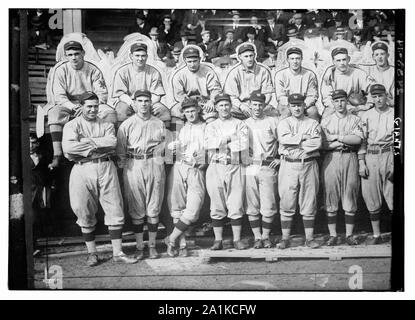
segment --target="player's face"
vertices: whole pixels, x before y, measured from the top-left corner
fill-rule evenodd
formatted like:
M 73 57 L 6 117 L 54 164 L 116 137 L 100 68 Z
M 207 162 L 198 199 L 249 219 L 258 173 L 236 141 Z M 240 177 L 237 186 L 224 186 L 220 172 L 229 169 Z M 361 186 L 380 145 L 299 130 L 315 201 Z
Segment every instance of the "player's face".
M 65 51 L 65 55 L 70 64 L 74 69 L 78 69 L 82 67 L 84 62 L 84 54 L 85 54 L 83 50 L 75 50 L 72 49 Z
M 333 100 L 334 106 L 336 111 L 342 114 L 344 114 L 347 110 L 346 105 L 347 107 L 347 102 L 346 98 L 338 98 Z
M 387 65 L 388 63 L 389 54 L 384 50 L 382 49 L 376 49 L 373 53 L 373 58 L 375 61 L 376 65 L 377 65 L 382 67 Z
M 133 64 L 139 67 L 143 67 L 146 63 L 148 56 L 146 52 L 144 51 L 136 51 L 131 54 L 130 55 L 131 61 L 132 59 Z
M 189 123 L 196 123 L 198 120 L 199 122 L 199 108 L 195 107 L 188 107 L 183 111 L 184 115 Z
M 231 115 L 231 104 L 230 102 L 226 100 L 221 100 L 223 101 L 219 101 L 216 105 L 216 109 L 220 118 L 223 119 L 229 118 Z
M 253 67 L 253 66 L 255 62 L 255 55 L 253 51 L 246 51 L 239 55 L 239 57 L 242 63 L 245 68 L 249 68 Z
M 343 72 L 347 71 L 350 60 L 350 57 L 346 54 L 338 54 L 333 58 L 333 62 L 336 68 L 337 69 L 342 72 Z
M 82 113 L 85 119 L 90 120 L 95 120 L 97 117 L 99 106 L 99 101 L 97 100 L 86 100 L 82 108 Z
M 376 107 L 381 108 L 385 107 L 386 106 L 387 98 L 386 94 L 382 93 L 383 94 L 378 94 L 372 95 L 372 97 Z
M 140 114 L 145 115 L 150 113 L 151 103 L 151 99 L 145 96 L 138 96 L 134 101 L 134 106 L 133 108 L 135 112 Z
M 200 64 L 200 58 L 192 57 L 190 57 L 185 59 L 185 62 L 189 70 L 189 71 L 193 72 L 197 72 L 199 70 Z
M 251 101 L 250 106 L 250 108 L 252 112 L 253 118 L 258 118 L 262 117 L 265 104 L 261 102 L 257 101 Z
M 289 55 L 287 61 L 288 59 L 289 68 L 292 70 L 296 71 L 300 69 L 302 61 L 302 57 L 301 55 L 296 53 L 293 53 Z
M 304 104 L 299 105 L 297 104 L 290 104 L 290 110 L 292 115 L 297 118 L 301 118 L 304 114 Z

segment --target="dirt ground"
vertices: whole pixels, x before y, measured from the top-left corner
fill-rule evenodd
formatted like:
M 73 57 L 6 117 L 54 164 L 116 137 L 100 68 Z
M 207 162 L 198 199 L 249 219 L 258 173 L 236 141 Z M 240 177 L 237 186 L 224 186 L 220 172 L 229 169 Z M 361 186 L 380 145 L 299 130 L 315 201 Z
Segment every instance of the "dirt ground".
M 268 262 L 263 259 L 231 258 L 211 258 L 208 262 L 203 256 L 203 252 L 208 249 L 208 241 L 195 241 L 191 247 L 190 256 L 184 258 L 180 257 L 170 258 L 165 254 L 165 245 L 160 243 L 158 249 L 162 254 L 160 259 L 151 260 L 145 259 L 133 265 L 114 264 L 111 260 L 111 253 L 107 250 L 99 254 L 103 261 L 97 266 L 92 268 L 85 265 L 86 258 L 85 254 L 61 257 L 41 256 L 35 259 L 35 288 L 40 289 L 49 289 L 58 283 L 54 279 L 62 275 L 61 289 L 112 289 L 143 290 L 253 290 L 270 291 L 316 290 L 320 291 L 331 290 L 371 290 L 382 291 L 390 289 L 391 258 L 350 258 L 334 261 L 327 259 L 284 259 L 273 262 Z M 125 246 L 125 251 L 132 254 L 134 249 L 131 244 Z M 45 281 L 45 270 L 49 270 L 48 280 Z

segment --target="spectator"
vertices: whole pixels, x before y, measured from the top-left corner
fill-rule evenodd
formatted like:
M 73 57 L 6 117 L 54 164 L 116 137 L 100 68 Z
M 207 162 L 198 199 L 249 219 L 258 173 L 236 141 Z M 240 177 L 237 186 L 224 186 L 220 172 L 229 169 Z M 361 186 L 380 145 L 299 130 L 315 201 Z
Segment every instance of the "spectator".
M 248 26 L 246 30 L 249 28 L 253 28 L 255 32 L 255 39 L 263 43 L 265 42 L 265 31 L 263 27 L 258 23 L 258 17 L 255 15 L 251 15 L 250 21 L 250 25 Z
M 147 36 L 151 29 L 151 26 L 146 22 L 146 18 L 143 14 L 143 13 L 138 12 L 137 14 L 136 12 L 136 22 L 135 26 L 134 26 L 129 29 L 129 33 L 133 33 L 137 32 Z
M 174 25 L 172 21 L 172 17 L 169 15 L 164 15 L 163 18 L 163 23 L 159 28 L 158 30 L 159 34 L 159 40 L 166 43 L 171 46 L 173 46 L 176 41 L 177 40 L 178 40 L 177 34 L 179 29 L 176 25 Z
M 278 52 L 275 46 L 267 46 L 269 47 L 265 47 L 265 51 L 268 57 L 262 62 L 262 63 L 268 67 L 272 70 L 273 70 L 276 68 L 277 60 L 277 54 Z
M 29 46 L 45 50 L 49 48 L 50 46 L 50 37 L 48 29 L 47 24 L 45 24 L 45 20 L 40 16 L 37 15 L 32 17 L 30 21 L 29 38 Z
M 211 62 L 212 58 L 215 58 L 217 55 L 217 42 L 213 41 L 210 41 L 210 30 L 206 30 L 201 33 L 202 40 L 203 41 L 198 44 L 199 47 L 201 47 L 204 53 L 206 62 Z
M 285 29 L 284 25 L 280 23 L 276 23 L 276 19 L 273 13 L 269 12 L 267 15 L 267 24 L 264 29 L 265 36 L 265 40 L 269 43 L 270 43 L 275 47 L 281 46 L 284 42 L 285 38 Z
M 238 46 L 238 42 L 234 39 L 234 30 L 230 28 L 225 31 L 225 40 L 219 42 L 218 48 L 217 53 L 218 51 L 219 56 L 224 56 L 229 55 L 236 52 L 235 51 L 236 47 Z
M 242 43 L 245 37 L 244 30 L 241 24 L 240 23 L 240 14 L 238 11 L 234 11 L 232 15 L 232 28 L 234 32 L 234 38 L 238 43 Z
M 158 31 L 156 27 L 153 27 L 149 33 L 150 38 L 154 45 L 157 49 L 157 54 L 163 61 L 167 59 L 167 57 L 169 50 L 168 46 L 165 42 L 159 41 L 159 35 Z
M 344 37 L 345 40 L 351 41 L 352 35 L 352 33 L 349 28 L 345 26 L 341 16 L 336 16 L 335 21 L 335 25 L 328 28 L 328 36 L 330 40 L 336 40 L 336 32 L 338 32 L 337 28 L 342 28 L 346 31 L 346 35 Z
M 304 21 L 307 26 L 307 27 L 311 28 L 315 26 L 315 21 L 317 20 L 322 21 L 323 26 L 330 17 L 330 15 L 327 11 L 323 10 L 313 9 L 307 12 L 304 17 Z
M 305 33 L 306 26 L 303 22 L 303 18 L 301 13 L 298 13 L 294 14 L 292 19 L 294 23 L 290 26 L 290 28 L 295 29 L 298 34 L 298 38 L 303 39 L 304 31 Z
M 252 27 L 248 27 L 246 33 L 248 38 L 246 42 L 254 44 L 256 48 L 257 53 L 256 58 L 257 56 L 258 61 L 262 61 L 264 58 L 264 46 L 262 42 L 257 39 L 256 38 L 256 33 L 254 28 Z
M 194 10 L 187 10 L 184 15 L 183 21 L 182 30 L 193 31 L 197 27 L 199 20 L 200 13 L 198 10 L 192 9 Z
M 180 33 L 181 41 L 177 41 L 174 45 L 174 47 L 178 47 L 181 51 L 186 45 L 191 44 L 195 44 L 195 42 L 189 41 L 189 36 L 187 32 L 185 31 L 181 31 Z

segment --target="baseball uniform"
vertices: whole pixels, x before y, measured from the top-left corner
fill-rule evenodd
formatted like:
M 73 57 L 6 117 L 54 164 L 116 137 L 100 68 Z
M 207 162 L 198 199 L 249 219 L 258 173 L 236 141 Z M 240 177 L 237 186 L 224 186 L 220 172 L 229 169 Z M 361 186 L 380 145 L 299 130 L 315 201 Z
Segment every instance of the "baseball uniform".
M 375 83 L 384 85 L 387 92 L 388 102 L 390 106 L 394 106 L 395 86 L 395 69 L 393 66 L 389 66 L 383 70 L 379 69 L 375 64 L 371 65 L 362 65 L 360 66 L 368 75 L 374 79 Z
M 365 112 L 362 117 L 362 126 L 365 139 L 359 151 L 359 159 L 364 158 L 369 172 L 368 177 L 361 179 L 362 187 L 362 194 L 369 212 L 374 213 L 379 213 L 382 206 L 382 197 L 384 198 L 390 210 L 393 210 L 393 180 L 394 166 L 393 141 L 394 119 L 394 110 L 391 106 L 384 112 L 379 112 L 375 107 Z
M 240 119 L 244 119 L 248 118 L 240 111 L 240 105 L 244 103 L 248 104 L 251 94 L 254 92 L 262 93 L 269 96 L 273 93 L 274 89 L 270 70 L 260 63 L 255 63 L 252 70 L 245 68 L 241 63 L 237 63 L 229 72 L 225 80 L 224 87 L 224 92 L 231 96 L 232 106 L 232 115 Z
M 278 118 L 265 116 L 261 119 L 248 118 L 245 122 L 249 131 L 249 148 L 252 153 L 252 164 L 246 170 L 246 183 L 247 215 L 256 216 L 260 214 L 265 217 L 273 217 L 277 212 L 277 187 L 278 171 L 268 166 L 278 155 L 277 129 L 278 123 Z
M 125 94 L 132 98 L 137 90 L 146 90 L 150 91 L 152 95 L 161 97 L 165 95 L 166 93 L 163 87 L 162 78 L 160 72 L 154 67 L 147 64 L 144 66 L 143 70 L 137 70 L 131 61 L 121 66 L 114 74 L 110 97 L 110 101 L 116 108 L 119 122 L 123 121 L 134 113 L 132 107 L 120 100 L 120 97 Z M 163 121 L 170 121 L 170 113 L 167 107 L 166 107 L 158 101 L 157 104 L 162 106 L 162 112 L 157 117 Z
M 75 162 L 70 175 L 69 190 L 70 201 L 71 207 L 77 217 L 77 224 L 83 228 L 92 228 L 98 223 L 95 215 L 98 209 L 98 203 L 99 201 L 105 213 L 104 223 L 109 226 L 119 226 L 124 224 L 123 202 L 117 174 L 117 170 L 113 161 L 108 158 L 114 153 L 117 141 L 113 124 L 108 123 L 98 118 L 94 121 L 87 121 L 82 115 L 67 123 L 63 130 L 63 135 L 62 146 L 65 157 L 71 161 Z M 82 138 L 88 138 L 95 143 L 95 149 L 90 143 L 81 141 Z
M 340 136 L 355 135 L 363 139 L 363 134 L 360 123 L 360 118 L 352 114 L 348 113 L 345 117 L 341 118 L 335 113 L 321 120 L 321 125 L 323 132 L 323 149 L 326 150 L 322 167 L 322 179 L 325 208 L 326 212 L 338 212 L 340 199 L 345 212 L 354 213 L 357 211 L 357 202 L 360 184 L 357 153 L 358 147 L 352 146 L 347 146 L 332 148 L 326 138 L 326 135 L 336 135 Z
M 240 220 L 244 213 L 245 187 L 245 167 L 243 163 L 246 162 L 248 147 L 248 129 L 246 125 L 243 121 L 233 118 L 223 120 L 218 119 L 206 125 L 205 136 L 205 147 L 208 151 L 210 164 L 206 173 L 206 180 L 207 190 L 211 200 L 211 216 L 212 220 L 222 220 L 227 216 L 232 220 Z M 227 144 L 221 144 L 222 136 L 228 136 L 233 135 L 232 141 Z
M 166 134 L 166 130 L 163 122 L 159 119 L 153 116 L 146 120 L 142 119 L 137 113 L 123 122 L 119 128 L 117 135 L 117 153 L 121 160 L 125 162 L 123 173 L 125 194 L 127 202 L 128 210 L 134 224 L 139 225 L 143 223 L 146 215 L 151 224 L 157 224 L 164 194 L 165 176 L 165 172 L 163 156 Z
M 167 203 L 173 219 L 180 219 L 188 225 L 197 221 L 204 199 L 206 191 L 205 182 L 205 172 L 195 165 L 204 163 L 196 163 L 195 155 L 200 153 L 204 154 L 204 134 L 206 126 L 205 122 L 199 122 L 194 124 L 187 122 L 180 131 L 178 137 L 180 144 L 177 155 L 177 161 L 174 165 L 169 175 L 167 182 Z
M 363 91 L 367 93 L 369 92 L 369 87 L 376 82 L 362 70 L 355 66 L 350 65 L 346 72 L 341 72 L 334 67 L 335 66 L 330 66 L 325 72 L 322 79 L 321 86 L 321 90 L 322 102 L 325 107 L 325 109 L 323 113 L 323 117 L 326 117 L 334 112 L 333 101 L 331 96 L 333 91 L 341 89 L 345 91 L 348 96 L 352 93 L 359 93 Z
M 173 94 L 174 98 L 177 103 L 173 105 L 171 111 L 172 117 L 183 119 L 183 115 L 180 109 L 182 103 L 185 98 L 198 97 L 204 100 L 209 100 L 213 103 L 215 96 L 223 92 L 218 77 L 212 67 L 206 64 L 201 63 L 199 69 L 195 72 L 191 72 L 186 65 L 183 66 L 174 73 L 172 77 Z M 202 115 L 205 120 L 213 118 L 217 118 L 217 111 L 209 112 L 202 111 Z M 203 105 L 200 103 L 203 110 Z
M 280 200 L 280 213 L 284 216 L 294 216 L 297 204 L 297 195 L 301 215 L 306 216 L 315 216 L 317 207 L 317 195 L 319 187 L 319 168 L 316 160 L 319 155 L 319 150 L 322 143 L 321 128 L 317 121 L 306 117 L 300 120 L 291 116 L 279 122 L 278 129 L 279 152 L 281 156 L 280 175 L 279 173 L 278 185 Z M 310 139 L 303 141 L 303 135 L 309 135 Z

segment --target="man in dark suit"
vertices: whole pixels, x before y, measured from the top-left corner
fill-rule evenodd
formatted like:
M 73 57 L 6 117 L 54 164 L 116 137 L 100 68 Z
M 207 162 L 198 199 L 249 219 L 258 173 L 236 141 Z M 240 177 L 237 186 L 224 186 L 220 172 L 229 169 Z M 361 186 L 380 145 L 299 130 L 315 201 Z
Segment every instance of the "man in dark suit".
M 134 33 L 138 32 L 142 34 L 147 36 L 151 29 L 151 27 L 147 22 L 145 16 L 141 13 L 140 12 L 136 14 L 136 25 L 132 27 L 129 29 L 129 33 Z
M 163 23 L 158 29 L 159 36 L 159 40 L 166 43 L 170 46 L 173 46 L 176 41 L 179 40 L 179 29 L 176 24 L 173 23 L 172 18 L 170 15 L 164 15 L 162 19 Z
M 240 20 L 240 14 L 238 11 L 234 11 L 232 17 L 232 22 L 230 27 L 233 29 L 234 33 L 234 38 L 238 43 L 242 43 L 244 41 L 246 34 L 245 36 L 245 31 L 243 26 L 241 25 Z
M 159 41 L 159 35 L 158 31 L 156 27 L 153 27 L 149 33 L 150 38 L 154 45 L 157 49 L 157 55 L 158 55 L 160 59 L 165 60 L 167 59 L 167 56 L 169 52 L 169 48 L 167 44 L 165 42 L 161 41 Z
M 250 25 L 247 27 L 250 28 L 250 27 L 254 28 L 255 32 L 255 39 L 264 43 L 265 41 L 265 31 L 263 27 L 263 26 L 260 25 L 258 21 L 258 17 L 256 14 L 252 14 L 250 20 Z
M 215 58 L 217 55 L 217 42 L 213 41 L 210 41 L 210 30 L 206 30 L 201 33 L 202 41 L 203 42 L 198 43 L 198 45 L 203 51 L 205 55 L 205 61 L 210 62 L 211 62 L 212 58 Z
M 277 24 L 276 21 L 275 16 L 270 11 L 267 15 L 267 24 L 264 29 L 265 33 L 265 41 L 271 44 L 275 47 L 281 46 L 285 39 L 285 28 L 283 24 Z
M 235 50 L 238 45 L 238 43 L 234 38 L 234 31 L 231 27 L 225 31 L 225 39 L 219 42 L 218 48 L 217 52 L 219 56 L 223 56 L 228 55 L 235 53 Z
M 297 30 L 296 31 L 298 34 L 298 38 L 303 39 L 303 36 L 306 29 L 306 25 L 303 22 L 303 17 L 301 13 L 295 13 L 292 19 L 294 23 L 289 27 Z
M 255 38 L 256 37 L 256 33 L 254 28 L 252 27 L 248 27 L 246 31 L 247 36 L 248 40 L 246 41 L 255 45 L 257 53 L 257 58 L 260 62 L 261 61 L 265 58 L 265 51 L 263 43 Z
M 192 44 L 197 44 L 194 42 L 189 40 L 189 37 L 187 32 L 185 31 L 181 31 L 180 34 L 181 40 L 176 42 L 175 41 L 174 47 L 176 47 L 181 50 L 187 45 Z

